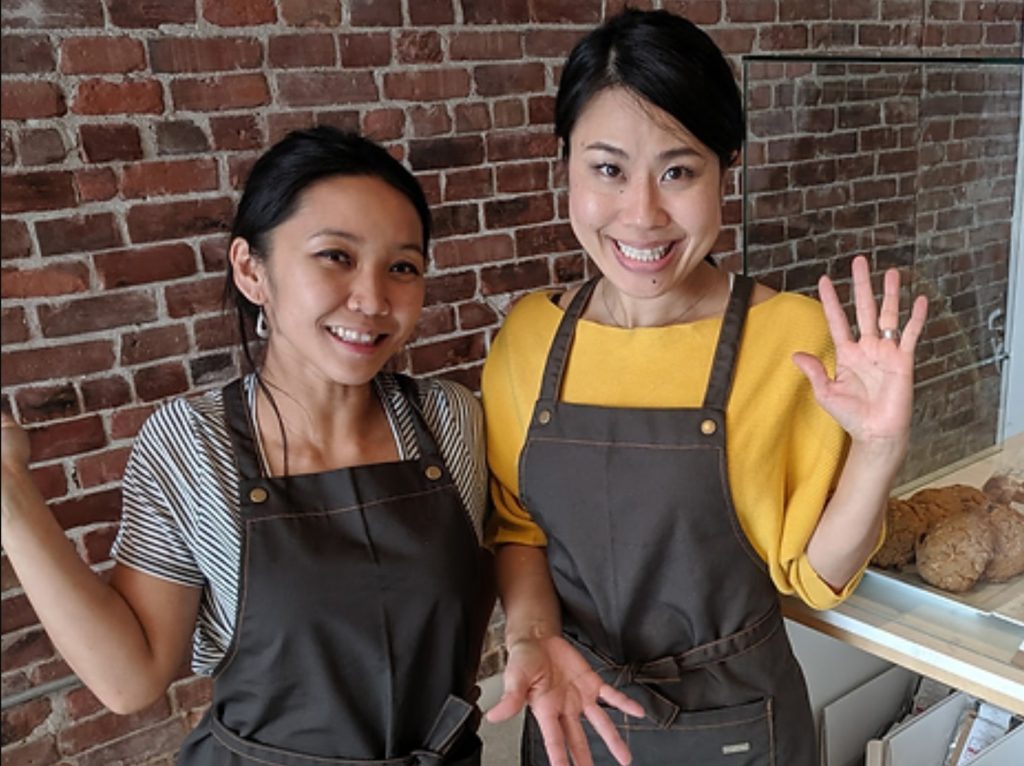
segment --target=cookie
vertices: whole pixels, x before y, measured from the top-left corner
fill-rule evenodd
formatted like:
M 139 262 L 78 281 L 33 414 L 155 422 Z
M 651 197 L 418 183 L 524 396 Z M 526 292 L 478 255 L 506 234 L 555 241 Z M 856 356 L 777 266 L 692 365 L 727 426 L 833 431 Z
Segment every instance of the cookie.
M 870 560 L 873 565 L 885 568 L 899 568 L 913 561 L 917 541 L 926 531 L 929 525 L 926 517 L 907 501 L 890 498 L 886 510 L 886 534 L 883 544 Z
M 982 576 L 993 557 L 995 549 L 995 532 L 987 517 L 987 513 L 975 511 L 953 515 L 934 524 L 918 543 L 916 549 L 916 558 L 918 573 L 928 583 L 938 588 L 953 592 L 964 592 L 973 587 Z
M 982 488 L 986 495 L 999 504 L 1024 503 L 1024 481 L 1005 474 L 995 474 L 986 481 Z
M 995 533 L 994 553 L 983 574 L 984 578 L 992 582 L 1004 582 L 1024 572 L 1024 515 L 1014 510 L 1009 505 L 992 504 L 986 516 Z
M 909 502 L 928 519 L 929 527 L 949 517 L 968 511 L 987 509 L 989 497 L 976 487 L 962 484 L 954 484 L 946 486 L 922 489 L 909 498 Z

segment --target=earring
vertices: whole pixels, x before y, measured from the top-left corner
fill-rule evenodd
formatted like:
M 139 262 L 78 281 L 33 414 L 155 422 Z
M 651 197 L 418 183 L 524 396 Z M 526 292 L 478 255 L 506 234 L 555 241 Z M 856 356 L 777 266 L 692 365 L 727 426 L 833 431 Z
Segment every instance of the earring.
M 270 329 L 267 323 L 266 316 L 263 307 L 260 306 L 255 326 L 255 334 L 261 339 L 265 340 L 269 338 L 270 334 Z

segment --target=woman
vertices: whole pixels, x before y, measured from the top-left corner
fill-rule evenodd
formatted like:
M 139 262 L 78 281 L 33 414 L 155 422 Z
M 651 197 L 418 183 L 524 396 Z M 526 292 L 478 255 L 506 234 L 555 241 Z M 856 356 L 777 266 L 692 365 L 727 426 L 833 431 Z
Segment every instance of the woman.
M 175 400 L 158 410 L 141 429 L 123 480 L 124 512 L 108 585 L 77 558 L 29 479 L 26 434 L 7 417 L 3 424 L 3 541 L 21 583 L 59 651 L 101 701 L 119 713 L 138 709 L 165 693 L 193 642 L 192 667 L 214 676 L 213 704 L 178 756 L 183 766 L 283 763 L 300 766 L 336 763 L 479 764 L 474 681 L 482 638 L 493 603 L 487 558 L 478 541 L 487 496 L 480 410 L 469 391 L 451 382 L 414 380 L 381 371 L 412 334 L 422 307 L 430 228 L 428 204 L 415 178 L 382 148 L 362 138 L 324 127 L 288 135 L 256 162 L 240 202 L 230 242 L 227 289 L 237 308 L 246 353 L 250 326 L 263 341 L 262 360 L 255 372 L 198 398 Z
M 881 535 L 884 503 L 908 445 L 914 347 L 923 326 L 927 304 L 918 298 L 901 338 L 898 331 L 899 274 L 889 271 L 879 314 L 864 258 L 852 264 L 859 339 L 854 341 L 830 280 L 820 281 L 822 304 L 719 271 L 707 258 L 720 233 L 724 175 L 741 150 L 744 128 L 739 95 L 728 64 L 710 39 L 689 22 L 665 12 L 625 11 L 583 38 L 566 62 L 556 102 L 556 128 L 567 164 L 570 224 L 600 275 L 576 291 L 528 296 L 517 304 L 498 336 L 484 370 L 483 391 L 496 518 L 498 586 L 507 617 L 505 694 L 487 718 L 502 721 L 529 703 L 523 746 L 524 764 L 599 763 L 666 764 L 814 764 L 815 735 L 803 679 L 784 632 L 777 592 L 795 593 L 815 607 L 829 608 L 851 592 Z

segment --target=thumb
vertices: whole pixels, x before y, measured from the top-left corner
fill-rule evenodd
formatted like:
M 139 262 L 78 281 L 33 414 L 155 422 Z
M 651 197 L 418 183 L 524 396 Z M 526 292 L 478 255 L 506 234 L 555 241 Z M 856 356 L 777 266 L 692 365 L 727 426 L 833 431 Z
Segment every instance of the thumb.
M 798 367 L 808 380 L 811 385 L 816 397 L 820 400 L 824 393 L 828 383 L 828 375 L 823 365 L 819 359 L 813 355 L 802 352 L 797 352 L 792 355 L 792 362 Z
M 498 723 L 510 719 L 521 711 L 526 704 L 528 687 L 522 676 L 517 674 L 513 676 L 506 673 L 504 680 L 504 692 L 499 702 L 485 714 L 486 720 L 491 723 Z

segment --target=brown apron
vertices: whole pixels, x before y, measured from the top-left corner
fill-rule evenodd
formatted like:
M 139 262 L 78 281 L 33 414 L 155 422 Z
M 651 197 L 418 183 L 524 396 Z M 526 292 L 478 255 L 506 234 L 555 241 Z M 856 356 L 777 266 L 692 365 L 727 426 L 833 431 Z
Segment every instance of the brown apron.
M 564 634 L 607 682 L 640 702 L 648 717 L 635 720 L 609 709 L 638 766 L 729 765 L 812 766 L 816 761 L 816 738 L 804 680 L 785 633 L 776 591 L 764 563 L 748 541 L 734 510 L 727 476 L 725 412 L 753 281 L 737 275 L 723 322 L 703 406 L 689 409 L 619 408 L 560 402 L 562 380 L 578 320 L 598 280 L 592 280 L 579 291 L 568 308 L 553 340 L 519 466 L 521 500 L 548 537 L 547 554 L 552 577 L 561 601 Z M 537 723 L 528 714 L 523 738 L 523 764 L 547 764 Z M 594 764 L 615 764 L 606 747 L 587 726 Z
M 211 708 L 184 744 L 178 763 L 182 766 L 381 764 L 419 766 L 480 764 L 480 743 L 475 733 L 480 714 L 474 704 L 475 672 L 491 606 L 489 556 L 483 551 L 437 444 L 422 417 L 414 384 L 401 376 L 402 390 L 412 406 L 420 458 L 305 475 L 267 478 L 261 470 L 239 380 L 224 388 L 225 407 L 240 474 L 241 516 L 243 531 L 238 615 L 232 643 L 216 671 Z

